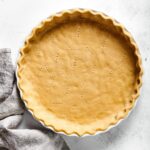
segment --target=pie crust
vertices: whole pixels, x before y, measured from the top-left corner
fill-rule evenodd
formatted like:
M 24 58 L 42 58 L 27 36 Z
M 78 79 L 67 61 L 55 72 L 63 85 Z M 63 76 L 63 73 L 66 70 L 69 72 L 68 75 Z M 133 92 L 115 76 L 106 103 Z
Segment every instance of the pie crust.
M 128 114 L 133 107 L 138 96 L 141 83 L 142 70 L 140 54 L 136 44 L 128 31 L 118 22 L 102 13 L 91 10 L 79 9 L 75 9 L 73 10 L 67 10 L 56 14 L 48 18 L 35 28 L 26 40 L 24 45 L 20 51 L 20 56 L 18 62 L 17 76 L 18 80 L 18 86 L 20 90 L 22 99 L 23 99 L 28 109 L 32 112 L 33 116 L 47 127 L 52 129 L 57 132 L 62 132 L 68 135 L 75 134 L 81 136 L 87 134 L 94 134 L 98 131 L 103 131 L 116 124 Z

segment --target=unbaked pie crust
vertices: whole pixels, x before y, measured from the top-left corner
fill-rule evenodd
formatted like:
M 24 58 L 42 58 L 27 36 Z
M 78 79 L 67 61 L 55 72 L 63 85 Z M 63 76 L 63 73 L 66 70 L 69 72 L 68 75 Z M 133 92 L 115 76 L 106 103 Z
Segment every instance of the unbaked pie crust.
M 25 102 L 28 108 L 36 119 L 40 121 L 46 126 L 51 128 L 55 131 L 64 133 L 68 135 L 72 134 L 76 134 L 81 136 L 85 134 L 94 134 L 98 131 L 103 131 L 112 125 L 116 124 L 118 121 L 126 116 L 135 104 L 136 99 L 139 95 L 139 89 L 141 85 L 141 80 L 142 72 L 141 61 L 137 45 L 129 33 L 121 24 L 102 13 L 91 10 L 79 9 L 69 10 L 58 13 L 43 21 L 40 25 L 35 28 L 25 42 L 25 43 L 20 52 L 20 57 L 18 63 L 18 72 L 17 70 L 18 84 L 22 98 Z

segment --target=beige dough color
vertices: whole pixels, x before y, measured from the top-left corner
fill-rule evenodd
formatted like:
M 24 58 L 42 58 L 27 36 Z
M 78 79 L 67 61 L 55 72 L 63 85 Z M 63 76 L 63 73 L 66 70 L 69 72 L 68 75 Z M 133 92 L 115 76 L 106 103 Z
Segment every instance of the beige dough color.
M 114 124 L 119 117 L 122 117 L 127 114 L 127 111 L 133 101 L 133 96 L 135 92 L 138 74 L 138 70 L 136 64 L 137 59 L 132 48 L 128 43 L 127 40 L 117 33 L 106 28 L 98 23 L 91 21 L 80 21 L 76 20 L 74 21 L 70 21 L 57 25 L 51 29 L 39 33 L 34 40 L 30 42 L 24 53 L 25 56 L 22 62 L 21 78 L 20 83 L 21 87 L 24 92 L 24 99 L 26 99 L 29 107 L 33 108 L 39 119 L 40 120 L 44 120 L 46 125 L 51 125 L 56 129 L 64 131 L 67 130 L 68 134 L 74 132 L 78 134 L 83 134 L 85 128 L 90 131 L 98 130 L 102 130 L 111 123 Z

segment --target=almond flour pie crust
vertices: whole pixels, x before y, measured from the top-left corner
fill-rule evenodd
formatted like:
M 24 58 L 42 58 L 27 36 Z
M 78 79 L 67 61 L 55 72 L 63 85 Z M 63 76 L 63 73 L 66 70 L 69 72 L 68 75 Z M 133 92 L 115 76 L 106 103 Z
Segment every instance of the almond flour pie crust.
M 137 45 L 127 30 L 116 21 L 102 13 L 96 12 L 92 10 L 74 9 L 76 10 L 69 10 L 58 13 L 45 20 L 33 30 L 29 37 L 26 39 L 25 43 L 20 52 L 20 57 L 18 63 L 18 72 L 17 70 L 18 84 L 22 98 L 25 102 L 28 108 L 36 119 L 40 121 L 46 126 L 57 132 L 62 132 L 68 135 L 75 134 L 81 136 L 85 134 L 94 134 L 98 131 L 103 131 L 116 124 L 121 119 L 125 117 L 133 107 L 139 94 L 139 89 L 141 85 L 141 80 L 142 72 L 141 61 Z

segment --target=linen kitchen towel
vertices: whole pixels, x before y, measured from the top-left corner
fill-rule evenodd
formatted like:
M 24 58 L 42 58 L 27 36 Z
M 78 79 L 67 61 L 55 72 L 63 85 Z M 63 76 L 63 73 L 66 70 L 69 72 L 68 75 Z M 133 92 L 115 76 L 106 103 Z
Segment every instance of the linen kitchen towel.
M 25 108 L 23 103 L 20 98 L 18 90 L 16 84 L 15 71 L 12 64 L 11 59 L 11 50 L 9 49 L 0 49 L 0 150 L 4 149 L 13 150 L 69 150 L 68 146 L 60 135 L 53 132 L 53 131 L 46 129 L 37 128 L 29 129 L 17 129 L 17 128 L 23 117 L 24 111 L 25 113 Z

